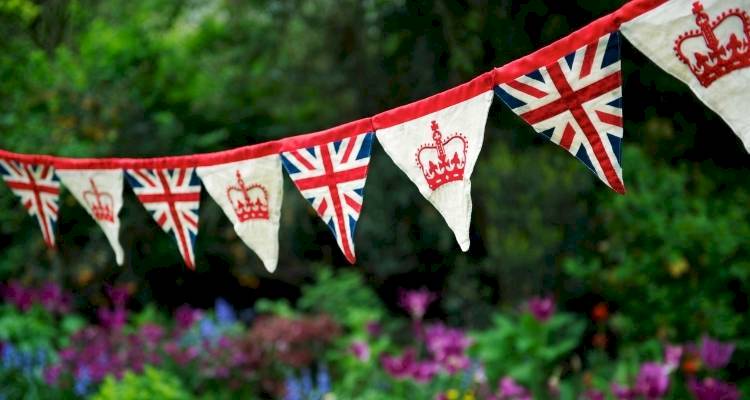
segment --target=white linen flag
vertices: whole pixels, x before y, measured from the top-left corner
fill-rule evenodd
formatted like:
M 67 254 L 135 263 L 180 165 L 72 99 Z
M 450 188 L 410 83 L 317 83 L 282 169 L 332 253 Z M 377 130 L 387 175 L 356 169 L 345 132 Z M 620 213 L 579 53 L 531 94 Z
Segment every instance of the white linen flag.
M 747 110 L 750 99 L 750 22 L 750 0 L 705 0 L 692 2 L 688 0 L 672 0 L 622 25 L 620 30 L 630 42 L 659 66 L 688 85 L 697 96 L 710 108 L 722 117 L 742 141 L 747 151 L 750 152 L 750 114 Z
M 63 184 L 69 190 L 82 206 L 96 222 L 100 226 L 114 251 L 117 264 L 123 266 L 124 252 L 119 240 L 120 223 L 119 214 L 123 204 L 122 194 L 123 190 L 123 171 L 118 169 L 88 170 L 62 170 L 58 169 L 57 174 Z
M 222 209 L 233 225 L 236 232 L 243 242 L 257 254 L 269 272 L 274 272 L 277 266 L 279 249 L 278 234 L 283 191 L 283 182 L 280 157 L 276 154 L 254 159 L 212 166 L 197 168 L 197 172 L 209 194 Z
M 397 166 L 416 184 L 421 194 L 437 209 L 453 232 L 462 250 L 467 251 L 470 245 L 469 230 L 472 207 L 470 177 L 482 146 L 487 116 L 494 92 L 490 90 L 469 99 L 404 123 L 376 131 L 378 141 Z

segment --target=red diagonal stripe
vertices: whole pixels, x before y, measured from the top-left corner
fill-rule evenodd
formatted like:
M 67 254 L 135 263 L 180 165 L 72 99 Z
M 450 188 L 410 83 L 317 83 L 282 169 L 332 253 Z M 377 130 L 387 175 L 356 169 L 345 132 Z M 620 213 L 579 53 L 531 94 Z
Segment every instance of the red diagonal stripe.
M 521 115 L 523 119 L 532 125 L 550 118 L 570 109 L 574 106 L 596 98 L 609 92 L 616 89 L 621 86 L 620 72 L 618 71 L 577 91 L 573 91 L 565 80 L 564 75 L 559 76 L 557 79 L 561 79 L 570 90 L 566 93 L 562 93 L 560 98 L 542 107 L 532 110 Z M 558 63 L 552 63 L 547 68 L 551 75 L 553 69 L 562 74 Z M 557 81 L 555 83 L 557 87 Z
M 186 173 L 186 169 L 180 168 L 177 182 L 176 186 L 182 186 L 183 183 L 185 178 Z
M 315 168 L 310 162 L 301 155 L 299 154 L 297 150 L 296 150 L 289 152 L 289 153 L 306 168 L 309 170 L 314 170 Z
M 345 194 L 343 196 L 346 203 L 348 205 L 356 212 L 359 213 L 361 210 L 361 204 L 360 204 L 356 201 Z
M 596 112 L 597 116 L 601 122 L 611 125 L 619 127 L 623 127 L 623 120 L 621 116 L 616 115 L 609 113 L 597 110 Z
M 570 123 L 566 123 L 562 137 L 560 141 L 560 146 L 566 149 L 566 150 L 570 150 L 571 145 L 575 135 L 575 130 Z
M 327 146 L 321 146 L 321 155 L 326 175 L 330 177 L 328 186 L 335 213 L 335 217 L 341 243 L 341 248 L 347 260 L 351 263 L 355 263 L 356 259 L 352 249 L 348 238 L 347 229 L 348 224 L 345 223 L 343 209 L 337 185 L 334 183 L 336 174 L 349 172 L 353 170 L 342 171 L 338 173 L 334 173 L 332 162 Z M 366 175 L 366 166 L 364 170 Z
M 184 232 L 182 223 L 177 211 L 174 202 L 178 200 L 174 200 L 167 202 L 171 218 L 174 225 L 174 234 L 177 235 L 179 249 L 184 261 L 189 269 L 194 269 L 193 261 L 190 256 L 190 249 Z M 158 170 L 156 172 L 164 191 L 163 196 L 172 199 L 181 194 L 171 194 L 169 184 L 163 172 Z M 199 198 L 199 194 L 195 193 L 184 194 L 185 195 L 190 195 Z
M 149 178 L 147 174 L 146 174 L 140 169 L 136 169 L 132 171 L 148 184 L 148 186 L 155 186 L 155 183 Z
M 598 42 L 594 42 L 587 45 L 579 77 L 581 79 L 589 75 L 591 72 L 592 67 L 596 53 L 597 48 L 598 46 Z
M 346 163 L 348 160 L 354 147 L 355 147 L 358 136 L 354 136 L 350 138 L 349 138 L 345 152 L 343 157 L 341 163 Z
M 165 223 L 167 222 L 167 218 L 168 218 L 166 214 L 162 212 L 158 220 L 156 221 L 159 226 L 163 228 L 164 228 Z
M 181 212 L 181 213 L 185 220 L 196 229 L 198 228 L 198 222 L 191 217 L 188 212 L 184 211 Z
M 529 95 L 536 98 L 542 98 L 548 95 L 548 93 L 540 90 L 530 85 L 514 80 L 512 80 L 506 83 L 510 87 L 521 92 Z
M 300 191 L 346 182 L 366 178 L 368 166 L 361 166 L 347 170 L 335 172 L 329 175 L 328 174 L 320 176 L 300 179 L 294 181 Z
M 317 210 L 316 210 L 319 216 L 323 217 L 328 206 L 325 198 L 323 198 L 318 207 Z

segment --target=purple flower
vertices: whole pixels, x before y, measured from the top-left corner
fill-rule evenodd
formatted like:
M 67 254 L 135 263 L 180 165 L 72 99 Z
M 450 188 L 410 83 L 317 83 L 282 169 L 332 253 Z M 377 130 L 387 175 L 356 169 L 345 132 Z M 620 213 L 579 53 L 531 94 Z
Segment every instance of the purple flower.
M 62 365 L 54 365 L 45 369 L 43 373 L 43 377 L 46 384 L 51 386 L 56 385 L 59 380 L 60 376 L 62 372 Z
M 683 347 L 679 345 L 671 345 L 667 344 L 665 348 L 664 355 L 664 362 L 669 371 L 670 372 L 676 369 L 680 364 L 681 359 L 683 354 Z
M 731 359 L 735 347 L 734 343 L 723 343 L 708 336 L 703 336 L 700 351 L 700 356 L 707 368 L 717 370 L 725 367 Z
M 57 283 L 49 282 L 42 286 L 37 293 L 38 299 L 46 310 L 53 313 L 67 313 L 70 309 L 70 304 L 71 300 L 69 295 L 65 294 L 62 289 Z
M 27 311 L 33 305 L 34 297 L 32 290 L 28 289 L 18 281 L 13 280 L 3 287 L 3 296 L 7 302 L 12 304 L 22 311 Z
M 146 343 L 153 344 L 157 344 L 164 336 L 164 329 L 160 326 L 156 324 L 150 323 L 145 323 L 140 328 L 139 333 Z
M 447 327 L 442 324 L 437 324 L 426 327 L 425 338 L 427 348 L 435 361 L 439 362 L 443 369 L 452 374 L 469 367 L 470 362 L 465 353 L 471 342 L 469 338 L 461 330 Z
M 610 388 L 613 395 L 619 400 L 636 400 L 638 396 L 637 392 L 633 389 L 626 386 L 621 385 L 617 383 L 612 383 Z
M 370 356 L 370 349 L 368 344 L 362 341 L 356 341 L 351 344 L 350 348 L 350 352 L 359 360 L 365 362 L 369 360 Z
M 127 319 L 127 310 L 123 308 L 119 307 L 112 310 L 102 307 L 97 312 L 101 325 L 106 328 L 110 330 L 116 331 L 123 327 L 126 323 Z
M 434 376 L 439 372 L 440 366 L 436 363 L 432 361 L 424 361 L 415 363 L 412 369 L 412 376 L 414 380 L 421 383 L 425 383 L 431 381 Z
M 531 298 L 528 302 L 528 309 L 532 314 L 538 321 L 543 322 L 547 321 L 554 313 L 556 308 L 554 299 L 550 296 L 544 297 L 535 297 Z
M 529 391 L 524 387 L 517 383 L 511 376 L 506 376 L 501 379 L 499 383 L 499 387 L 498 396 L 500 400 L 531 400 L 531 396 Z
M 231 305 L 227 301 L 222 298 L 220 298 L 215 301 L 216 318 L 219 325 L 230 325 L 236 321 L 236 315 L 235 311 Z
M 429 305 L 431 303 L 437 298 L 435 294 L 426 289 L 423 288 L 418 290 L 403 290 L 400 295 L 399 303 L 401 307 L 407 311 L 413 319 L 421 320 L 426 312 Z
M 638 375 L 636 378 L 634 389 L 638 394 L 650 400 L 661 399 L 667 392 L 669 385 L 669 373 L 667 368 L 663 365 L 653 362 L 649 362 L 642 364 Z
M 177 324 L 178 329 L 182 329 L 182 330 L 190 328 L 194 322 L 200 319 L 200 311 L 194 309 L 188 305 L 184 304 L 176 309 L 174 315 L 175 320 Z
M 605 400 L 605 394 L 600 391 L 594 389 L 590 389 L 584 393 L 584 398 L 588 400 Z
M 117 285 L 113 286 L 106 287 L 107 296 L 108 295 L 113 305 L 117 308 L 119 307 L 124 308 L 126 304 L 129 297 L 129 292 L 127 286 L 123 285 Z
M 690 391 L 697 400 L 736 400 L 740 399 L 740 393 L 734 385 L 711 378 L 704 378 L 702 382 L 693 378 L 688 383 L 688 387 Z
M 377 337 L 381 334 L 382 330 L 382 328 L 379 322 L 377 321 L 369 321 L 366 325 L 366 329 L 369 335 L 373 337 Z
M 383 355 L 381 358 L 381 363 L 386 373 L 397 379 L 404 379 L 410 377 L 414 370 L 416 361 L 415 358 L 415 351 L 412 349 L 408 349 L 400 356 L 393 356 Z

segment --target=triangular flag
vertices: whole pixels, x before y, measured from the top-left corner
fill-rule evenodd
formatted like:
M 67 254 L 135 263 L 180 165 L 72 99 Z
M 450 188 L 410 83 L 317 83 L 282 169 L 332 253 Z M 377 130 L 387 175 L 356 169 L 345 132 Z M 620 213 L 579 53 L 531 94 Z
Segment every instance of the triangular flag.
M 701 101 L 722 117 L 742 141 L 747 151 L 750 152 L 750 114 L 747 110 L 750 103 L 750 92 L 748 88 L 750 78 L 750 0 L 704 0 L 695 2 L 685 1 L 669 1 L 622 25 L 621 29 L 625 37 L 637 48 L 663 69 L 688 85 Z
M 276 154 L 254 159 L 206 167 L 197 167 L 197 172 L 209 194 L 222 209 L 233 225 L 235 230 L 244 243 L 258 255 L 269 272 L 274 272 L 277 266 L 279 249 L 278 234 L 283 192 L 283 186 L 280 157 Z
M 199 209 L 201 185 L 194 168 L 178 168 L 174 169 L 126 169 L 126 177 L 137 197 L 161 228 L 175 239 L 184 261 L 188 268 L 195 269 L 194 245 L 198 232 Z
M 356 259 L 353 240 L 363 201 L 364 189 L 371 152 L 373 134 L 369 132 L 321 145 L 299 149 L 282 153 L 282 162 L 286 171 L 305 199 L 309 202 L 333 233 L 340 248 L 349 262 L 354 263 Z
M 469 230 L 472 209 L 471 190 L 471 175 L 482 146 L 488 111 L 492 101 L 492 91 L 487 91 L 469 99 L 437 111 L 392 127 L 376 130 L 378 141 L 397 166 L 414 182 L 423 196 L 437 209 L 453 232 L 462 250 L 467 251 L 470 245 Z
M 44 240 L 48 247 L 55 248 L 55 230 L 58 217 L 59 205 L 60 182 L 52 166 L 48 165 L 23 163 L 18 161 L 0 158 L 0 174 L 13 193 L 18 197 L 30 215 L 36 219 L 42 231 Z
M 120 221 L 119 214 L 123 204 L 122 196 L 123 188 L 123 171 L 118 169 L 95 170 L 58 170 L 57 174 L 62 182 L 66 187 L 101 228 L 114 250 L 117 264 L 122 266 L 124 259 L 124 252 L 119 240 Z
M 531 71 L 495 88 L 496 94 L 517 114 L 543 136 L 565 149 L 581 161 L 604 182 L 618 193 L 625 194 L 625 187 L 622 179 L 621 162 L 621 147 L 623 135 L 622 88 L 619 34 L 615 32 L 604 36 L 589 44 L 544 67 Z

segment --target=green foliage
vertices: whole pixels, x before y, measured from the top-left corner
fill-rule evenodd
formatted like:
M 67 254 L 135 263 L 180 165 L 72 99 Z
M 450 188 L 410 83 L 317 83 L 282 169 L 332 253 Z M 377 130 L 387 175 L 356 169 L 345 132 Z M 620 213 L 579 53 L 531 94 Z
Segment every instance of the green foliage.
M 539 393 L 546 391 L 547 381 L 553 376 L 559 377 L 560 371 L 556 369 L 560 362 L 572 355 L 572 351 L 580 344 L 586 323 L 573 314 L 557 313 L 545 322 L 538 321 L 528 312 L 517 317 L 495 314 L 492 318 L 493 324 L 488 330 L 473 333 L 475 344 L 471 350 L 473 355 L 485 365 L 487 377 L 491 381 L 495 381 L 506 375 L 510 376 Z
M 0 341 L 13 343 L 22 351 L 34 351 L 41 350 L 48 353 L 67 342 L 67 337 L 85 325 L 85 321 L 78 315 L 63 316 L 60 321 L 39 306 L 34 306 L 25 312 L 20 311 L 8 304 L 0 306 Z
M 193 398 L 184 388 L 185 385 L 174 375 L 168 372 L 150 367 L 146 367 L 143 373 L 137 375 L 129 371 L 125 373 L 122 379 L 118 381 L 113 377 L 107 377 L 101 386 L 98 392 L 91 397 L 92 400 L 188 400 Z
M 738 293 L 747 293 L 750 288 L 750 254 L 745 243 L 750 234 L 750 225 L 737 222 L 750 220 L 750 210 L 745 206 L 750 200 L 750 195 L 743 187 L 723 188 L 704 174 L 687 175 L 684 168 L 666 168 L 648 160 L 642 152 L 632 149 L 625 152 L 625 163 L 631 166 L 629 193 L 601 207 L 593 218 L 607 235 L 594 244 L 593 251 L 570 259 L 564 266 L 568 273 L 586 283 L 588 287 L 612 300 L 620 314 L 615 320 L 617 333 L 627 341 L 657 335 L 675 341 L 693 340 L 705 332 L 723 338 L 748 337 L 748 316 L 737 308 Z
M 318 271 L 315 282 L 304 286 L 298 304 L 302 310 L 328 314 L 345 326 L 354 329 L 364 327 L 367 322 L 379 320 L 384 313 L 383 305 L 372 288 L 366 285 L 362 275 L 355 271 L 339 271 L 335 273 L 329 268 L 321 267 Z

